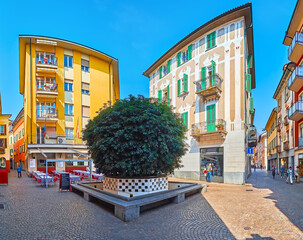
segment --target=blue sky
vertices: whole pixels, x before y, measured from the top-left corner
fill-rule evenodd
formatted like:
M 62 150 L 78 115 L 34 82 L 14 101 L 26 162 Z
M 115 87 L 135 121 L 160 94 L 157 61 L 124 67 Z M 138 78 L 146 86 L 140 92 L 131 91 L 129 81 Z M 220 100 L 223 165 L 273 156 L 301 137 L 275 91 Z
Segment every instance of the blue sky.
M 3 112 L 13 114 L 12 119 L 17 115 L 23 104 L 23 97 L 19 94 L 18 39 L 18 34 L 30 34 L 50 36 L 66 39 L 92 47 L 119 59 L 120 81 L 120 87 L 121 99 L 131 94 L 135 95 L 140 94 L 148 97 L 149 80 L 141 74 L 167 50 L 181 39 L 204 23 L 222 13 L 247 2 L 238 0 L 230 1 L 223 0 L 211 1 L 177 1 L 111 0 L 103 1 L 99 0 L 47 1 L 6 1 L 1 4 L 0 13 L 0 86 Z M 283 65 L 287 62 L 287 47 L 282 44 L 283 39 L 297 0 L 252 0 L 255 50 L 255 60 L 257 88 L 253 92 L 256 110 L 255 123 L 260 133 L 263 128 L 272 109 L 276 104 L 272 97 L 282 74 Z

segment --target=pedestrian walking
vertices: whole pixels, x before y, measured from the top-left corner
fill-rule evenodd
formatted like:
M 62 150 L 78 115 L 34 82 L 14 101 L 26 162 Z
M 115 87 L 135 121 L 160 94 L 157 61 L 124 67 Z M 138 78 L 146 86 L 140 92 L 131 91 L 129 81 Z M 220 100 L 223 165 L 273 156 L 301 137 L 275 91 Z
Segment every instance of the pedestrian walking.
M 275 178 L 275 177 L 276 171 L 275 173 L 276 170 L 274 164 L 272 167 L 272 176 L 274 180 Z
M 256 172 L 256 165 L 254 165 L 254 172 Z
M 206 180 L 207 182 L 211 182 L 211 177 L 212 169 L 211 165 L 209 165 L 207 171 Z
M 18 175 L 18 179 L 20 177 L 22 177 L 21 174 L 21 168 L 20 164 L 17 168 Z
M 260 169 L 263 169 L 262 163 L 260 166 Z
M 292 173 L 292 167 L 290 167 L 287 171 L 287 178 L 286 183 L 289 184 L 287 183 L 293 184 Z
M 284 164 L 281 168 L 281 178 L 284 177 L 284 173 L 285 171 Z

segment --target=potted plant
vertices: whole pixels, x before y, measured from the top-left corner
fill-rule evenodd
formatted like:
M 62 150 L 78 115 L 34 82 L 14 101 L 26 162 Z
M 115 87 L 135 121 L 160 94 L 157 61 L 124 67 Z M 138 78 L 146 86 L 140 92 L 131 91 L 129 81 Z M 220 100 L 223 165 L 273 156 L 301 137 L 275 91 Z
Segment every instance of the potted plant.
M 223 123 L 220 123 L 216 124 L 216 127 L 218 131 L 220 130 L 224 130 L 224 124 Z
M 129 98 L 118 101 L 111 106 L 105 106 L 93 120 L 90 120 L 86 128 L 83 133 L 83 139 L 86 140 L 91 155 L 94 160 L 95 165 L 105 176 L 103 180 L 103 190 L 104 190 L 127 196 L 134 196 L 151 192 L 156 191 L 166 190 L 168 186 L 167 174 L 173 173 L 174 169 L 181 167 L 181 157 L 186 153 L 185 133 L 186 129 L 178 114 L 173 113 L 170 107 L 166 104 L 153 99 L 146 98 L 142 96 L 135 97 L 130 95 Z

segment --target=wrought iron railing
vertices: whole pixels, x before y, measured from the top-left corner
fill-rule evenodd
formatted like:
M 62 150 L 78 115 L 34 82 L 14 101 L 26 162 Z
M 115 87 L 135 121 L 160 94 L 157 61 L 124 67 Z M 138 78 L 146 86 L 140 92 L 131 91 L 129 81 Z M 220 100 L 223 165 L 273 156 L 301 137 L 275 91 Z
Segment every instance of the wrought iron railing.
M 296 112 L 303 113 L 303 101 L 298 101 L 294 103 L 288 111 L 288 118 L 292 118 L 290 117 Z
M 47 119 L 54 118 L 58 118 L 58 110 L 55 108 L 48 108 L 46 109 L 37 109 L 37 118 L 43 118 Z
M 192 125 L 191 134 L 194 135 L 206 133 L 211 132 L 221 131 L 225 131 L 226 129 L 226 124 L 225 120 L 221 119 L 217 119 L 213 121 L 201 122 L 193 124 Z
M 216 86 L 220 88 L 221 88 L 222 81 L 223 81 L 219 74 L 215 74 L 207 77 L 194 82 L 194 83 L 196 86 L 196 90 L 197 92 L 202 90 L 210 88 Z
M 86 144 L 86 143 L 82 138 L 82 136 L 76 134 L 68 135 L 62 135 L 51 132 L 46 131 L 46 133 L 42 132 L 39 134 L 40 133 L 27 134 L 27 143 L 30 144 L 60 144 L 58 145 L 65 144 Z
M 58 86 L 56 82 L 50 83 L 43 82 L 43 83 L 39 80 L 37 80 L 37 92 L 45 92 L 58 93 Z
M 288 52 L 288 58 L 289 58 L 293 51 L 296 44 L 300 44 L 303 45 L 303 33 L 296 32 L 290 46 L 289 45 Z

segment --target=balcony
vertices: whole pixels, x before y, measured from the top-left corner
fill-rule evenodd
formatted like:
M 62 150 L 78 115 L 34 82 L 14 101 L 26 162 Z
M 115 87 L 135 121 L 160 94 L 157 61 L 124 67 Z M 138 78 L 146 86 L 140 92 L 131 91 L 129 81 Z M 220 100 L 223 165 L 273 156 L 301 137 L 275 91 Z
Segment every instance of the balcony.
M 33 144 L 38 144 L 57 145 L 76 144 L 86 144 L 86 142 L 82 140 L 82 138 L 81 137 L 73 136 L 69 136 L 53 134 L 49 134 L 47 130 L 46 132 L 46 136 L 44 138 L 44 133 L 38 134 L 34 134 L 30 135 L 27 137 L 27 141 L 30 142 L 31 140 L 31 135 L 32 137 L 32 141 L 35 143 Z
M 291 75 L 288 81 L 288 85 L 289 89 L 295 92 L 298 92 L 303 86 L 303 66 L 299 66 L 295 68 L 295 69 Z
M 283 143 L 283 147 L 284 151 L 288 151 L 289 149 L 289 141 L 287 141 Z
M 253 148 L 251 147 L 256 147 L 257 145 L 257 136 L 256 135 L 252 136 L 250 133 L 248 136 L 248 147 Z
M 218 119 L 214 121 L 203 122 L 197 123 L 192 125 L 191 134 L 192 137 L 199 138 L 208 135 L 217 135 L 221 137 L 221 138 L 225 138 L 226 134 L 227 134 L 226 129 L 226 122 L 222 119 Z
M 57 57 L 52 53 L 40 52 L 36 52 L 36 64 L 37 72 L 57 72 L 58 64 Z
M 42 82 L 37 80 L 36 91 L 37 97 L 41 97 L 45 98 L 46 97 L 50 98 L 54 98 L 58 96 L 58 86 L 55 82 L 54 80 L 51 84 L 51 82 Z
M 299 60 L 301 59 L 303 51 L 303 33 L 296 32 L 290 46 L 289 45 L 288 52 L 288 59 L 293 62 L 298 63 Z
M 251 136 L 255 136 L 257 131 L 256 127 L 253 125 L 251 125 L 249 129 L 250 133 Z
M 294 103 L 288 111 L 288 118 L 292 120 L 297 121 L 301 120 L 303 117 L 303 101 L 298 101 Z
M 58 110 L 54 108 L 48 108 L 46 109 L 37 109 L 37 121 L 43 122 L 44 121 L 54 122 L 58 121 Z
M 281 132 L 281 127 L 279 123 L 278 123 L 276 127 L 277 131 L 277 132 Z
M 198 81 L 194 82 L 196 86 L 196 94 L 200 95 L 204 100 L 205 102 L 218 99 L 219 98 L 220 98 L 222 90 L 221 89 L 222 80 L 219 74 L 214 74 L 216 75 L 212 75 Z

